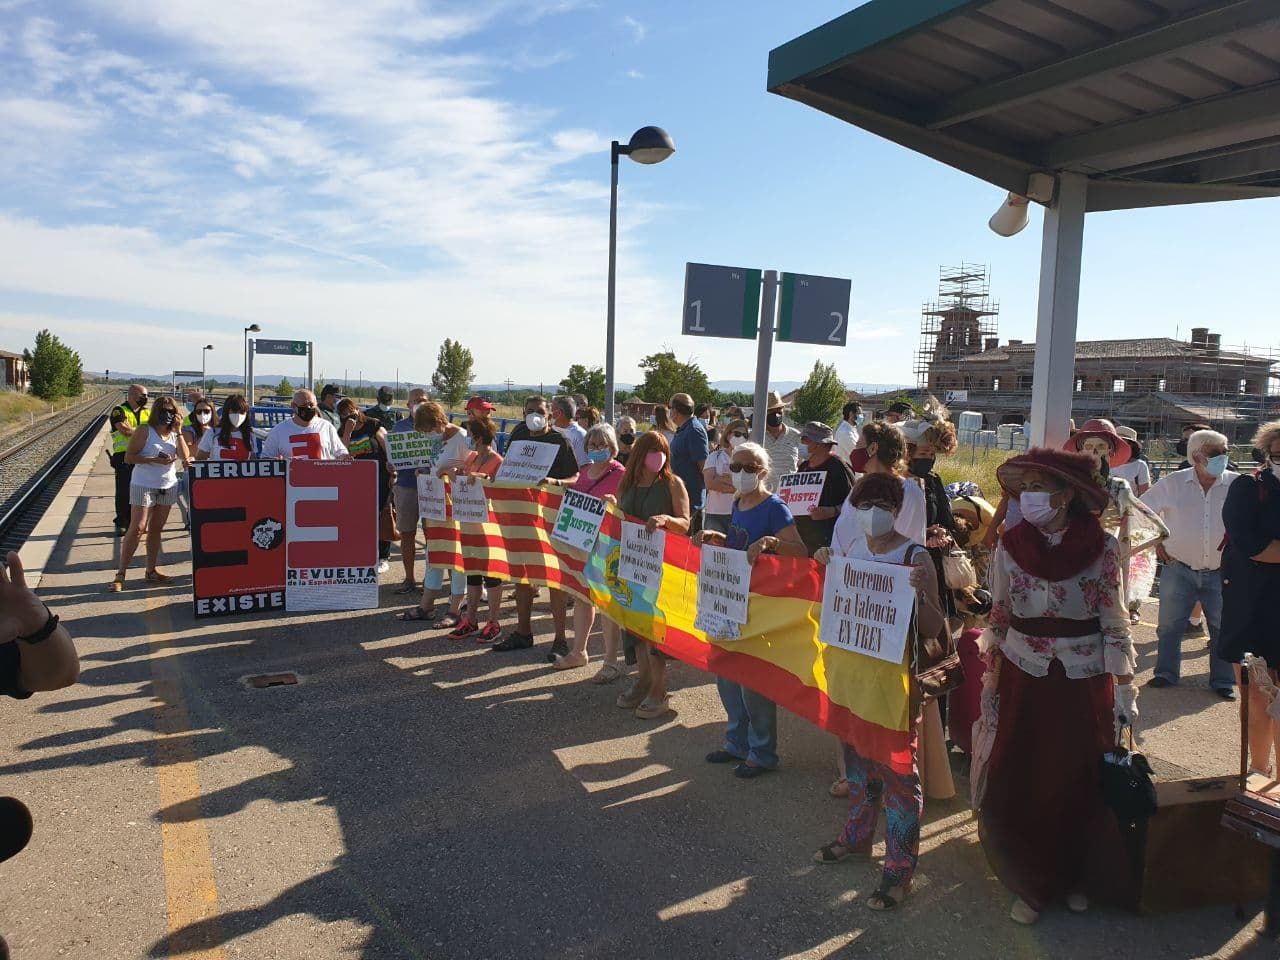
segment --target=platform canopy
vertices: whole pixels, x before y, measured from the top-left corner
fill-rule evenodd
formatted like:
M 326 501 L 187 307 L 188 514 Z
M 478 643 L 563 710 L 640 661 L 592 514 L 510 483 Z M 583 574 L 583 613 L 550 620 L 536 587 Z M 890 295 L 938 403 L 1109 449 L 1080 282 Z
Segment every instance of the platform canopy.
M 1026 195 L 1031 174 L 1080 174 L 1087 178 L 1086 211 L 1280 195 L 1280 0 L 890 0 L 871 1 L 771 51 L 767 89 L 811 106 L 1010 191 Z

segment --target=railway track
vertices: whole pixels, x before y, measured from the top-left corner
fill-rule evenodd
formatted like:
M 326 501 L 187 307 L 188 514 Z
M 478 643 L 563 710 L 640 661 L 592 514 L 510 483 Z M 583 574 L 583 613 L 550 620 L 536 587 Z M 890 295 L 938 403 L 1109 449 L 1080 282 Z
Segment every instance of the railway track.
M 80 455 L 99 430 L 108 412 L 121 398 L 113 394 L 87 403 L 50 422 L 43 423 L 8 438 L 0 451 L 0 553 L 20 548 L 75 465 Z

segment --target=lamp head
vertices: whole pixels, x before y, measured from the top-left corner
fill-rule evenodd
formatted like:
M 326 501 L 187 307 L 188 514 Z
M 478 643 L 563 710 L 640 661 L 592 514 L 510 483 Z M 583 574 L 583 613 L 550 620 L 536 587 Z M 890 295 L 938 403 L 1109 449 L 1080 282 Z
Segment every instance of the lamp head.
M 1026 227 L 1029 221 L 1029 200 L 1025 197 L 1010 192 L 998 210 L 992 216 L 989 221 L 989 228 L 1000 236 L 1007 237 L 1013 236 Z
M 214 348 L 213 344 L 208 344 L 201 349 L 206 350 L 213 350 Z
M 246 328 L 246 332 L 261 332 L 261 327 L 256 323 L 255 323 Z
M 641 164 L 655 164 L 667 159 L 675 150 L 674 142 L 666 131 L 657 126 L 645 126 L 635 132 L 628 143 L 627 152 L 631 159 Z

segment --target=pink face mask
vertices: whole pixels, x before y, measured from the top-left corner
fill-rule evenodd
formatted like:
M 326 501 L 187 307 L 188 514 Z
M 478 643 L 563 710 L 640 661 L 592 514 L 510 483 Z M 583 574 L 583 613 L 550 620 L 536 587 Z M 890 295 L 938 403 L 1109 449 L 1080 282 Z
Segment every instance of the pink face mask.
M 657 473 L 662 470 L 666 463 L 666 455 L 660 451 L 652 451 L 646 455 L 644 463 L 646 469 L 653 473 Z

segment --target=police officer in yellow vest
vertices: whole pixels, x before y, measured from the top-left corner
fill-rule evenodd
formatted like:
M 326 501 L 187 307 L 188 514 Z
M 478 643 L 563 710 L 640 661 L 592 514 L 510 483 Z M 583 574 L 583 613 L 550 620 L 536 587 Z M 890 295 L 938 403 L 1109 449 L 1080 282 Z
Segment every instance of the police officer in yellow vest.
M 147 388 L 141 385 L 136 384 L 129 386 L 126 402 L 114 408 L 110 415 L 112 450 L 110 462 L 115 472 L 115 533 L 120 536 L 128 527 L 130 519 L 129 491 L 133 469 L 132 465 L 125 463 L 125 452 L 131 436 L 139 425 L 148 423 L 150 411 L 146 407 L 149 400 Z

